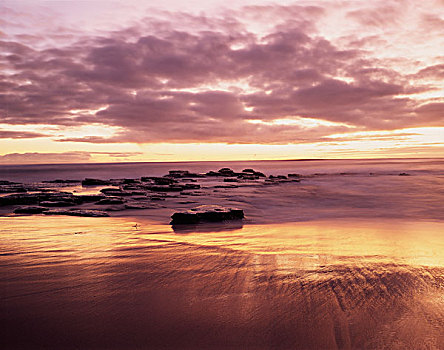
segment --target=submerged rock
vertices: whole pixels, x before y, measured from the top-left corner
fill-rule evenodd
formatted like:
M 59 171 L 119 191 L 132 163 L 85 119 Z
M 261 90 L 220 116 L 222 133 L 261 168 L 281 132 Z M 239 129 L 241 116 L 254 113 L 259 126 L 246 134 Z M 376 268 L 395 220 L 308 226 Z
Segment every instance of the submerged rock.
M 244 213 L 242 209 L 232 208 L 223 207 L 218 205 L 202 205 L 195 208 L 186 211 L 180 212 L 176 212 L 171 216 L 172 220 L 170 224 L 174 225 L 183 224 L 195 224 L 201 222 L 219 222 L 229 220 L 233 220 L 240 219 L 244 218 Z
M 106 198 L 102 199 L 95 203 L 97 205 L 108 205 L 123 204 L 124 202 L 122 199 L 118 198 L 113 198 L 109 197 L 111 198 Z
M 66 201 L 60 200 L 62 201 L 44 201 L 40 202 L 40 205 L 46 207 L 63 207 L 76 205 L 71 201 Z
M 89 178 L 85 178 L 81 183 L 82 183 L 82 186 L 93 186 L 108 185 L 111 183 L 110 181 L 98 179 Z
M 15 208 L 14 213 L 25 214 L 39 214 L 45 211 L 49 210 L 49 209 L 44 207 L 38 206 L 28 206 L 24 207 Z
M 109 214 L 103 211 L 96 210 L 78 209 L 55 209 L 51 210 L 48 210 L 43 212 L 43 214 L 48 215 L 65 215 L 74 216 L 93 217 L 107 217 L 110 215 Z
M 82 182 L 80 180 L 76 180 L 66 179 L 67 180 L 61 179 L 57 179 L 53 180 L 46 180 L 41 182 L 43 183 L 47 183 L 64 184 L 69 184 L 78 183 Z

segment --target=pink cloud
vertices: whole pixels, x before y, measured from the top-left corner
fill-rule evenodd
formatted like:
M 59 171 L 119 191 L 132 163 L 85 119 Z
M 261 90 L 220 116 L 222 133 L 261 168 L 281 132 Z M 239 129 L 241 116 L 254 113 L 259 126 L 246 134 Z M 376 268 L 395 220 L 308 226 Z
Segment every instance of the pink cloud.
M 271 143 L 310 142 L 326 140 L 326 136 L 347 130 L 347 126 L 357 130 L 390 130 L 418 126 L 443 126 L 441 102 L 416 100 L 413 94 L 436 90 L 436 82 L 443 79 L 443 64 L 430 65 L 418 62 L 417 74 L 406 73 L 365 50 L 368 44 L 377 45 L 385 42 L 383 37 L 355 35 L 347 38 L 348 48 L 316 33 L 317 22 L 328 14 L 322 6 L 270 6 L 248 6 L 242 11 L 230 11 L 230 15 L 224 18 L 171 12 L 166 19 L 150 18 L 127 27 L 97 35 L 85 35 L 76 42 L 61 46 L 38 48 L 42 36 L 14 36 L 13 40 L 0 40 L 0 64 L 5 72 L 0 77 L 0 115 L 2 124 L 43 124 L 61 126 L 80 126 L 94 123 L 121 128 L 121 132 L 110 138 L 88 135 L 78 138 L 61 137 L 60 141 L 106 142 L 186 142 Z M 346 16 L 366 26 L 383 27 L 397 24 L 399 7 L 391 3 L 386 6 L 350 10 Z M 332 126 L 323 125 L 311 128 L 295 125 L 252 124 L 249 120 L 269 121 L 300 116 L 339 124 Z M 257 16 L 262 21 L 276 21 L 264 36 L 249 30 L 243 19 Z M 32 134 L 9 132 L 10 137 L 40 137 Z M 437 18 L 423 17 L 432 24 Z M 231 84 L 238 87 L 225 89 Z

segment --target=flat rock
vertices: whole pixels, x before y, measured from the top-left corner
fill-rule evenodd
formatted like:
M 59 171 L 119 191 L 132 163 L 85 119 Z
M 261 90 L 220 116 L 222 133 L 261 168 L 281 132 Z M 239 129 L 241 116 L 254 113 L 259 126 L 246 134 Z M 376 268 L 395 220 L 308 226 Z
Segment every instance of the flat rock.
M 118 198 L 104 198 L 95 203 L 97 205 L 109 205 L 122 204 L 125 202 L 122 199 Z
M 82 184 L 82 186 L 94 186 L 107 185 L 111 184 L 111 182 L 106 180 L 97 179 L 91 178 L 86 178 L 81 182 Z
M 140 202 L 130 202 L 125 204 L 125 208 L 128 209 L 156 209 L 160 207 L 156 204 L 152 204 Z
M 48 207 L 63 207 L 76 205 L 71 201 L 43 201 L 39 203 L 41 206 Z
M 28 206 L 24 207 L 15 208 L 14 213 L 25 214 L 39 214 L 45 211 L 49 210 L 49 209 L 44 207 L 38 206 Z
M 183 224 L 195 224 L 201 222 L 219 222 L 223 221 L 240 219 L 244 218 L 244 213 L 242 209 L 224 207 L 217 205 L 202 205 L 186 211 L 176 212 L 171 216 L 172 220 L 170 224 L 174 225 Z
M 43 212 L 43 214 L 48 215 L 65 215 L 74 216 L 93 217 L 107 217 L 110 215 L 109 214 L 103 211 L 96 210 L 78 209 L 51 209 L 53 210 L 48 210 Z

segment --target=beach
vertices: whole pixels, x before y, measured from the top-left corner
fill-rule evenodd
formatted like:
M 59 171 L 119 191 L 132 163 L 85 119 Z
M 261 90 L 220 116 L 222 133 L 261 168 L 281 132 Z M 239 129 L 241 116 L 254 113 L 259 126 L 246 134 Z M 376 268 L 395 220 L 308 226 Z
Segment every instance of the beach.
M 0 313 L 1 317 L 0 344 L 4 349 L 109 349 L 429 349 L 443 349 L 444 339 L 444 224 L 441 205 L 443 177 L 438 165 L 429 166 L 412 162 L 397 163 L 393 169 L 363 162 L 342 171 L 345 166 L 295 162 L 285 169 L 282 164 L 273 164 L 273 173 L 302 172 L 301 182 L 282 182 L 271 185 L 243 182 L 237 187 L 219 188 L 214 179 L 200 180 L 202 196 L 181 195 L 177 197 L 166 197 L 155 209 L 110 211 L 108 217 L 78 217 L 59 215 L 19 215 L 4 207 L 0 222 Z M 171 213 L 202 204 L 234 205 L 244 211 L 245 219 L 175 227 L 169 224 Z M 100 188 L 73 185 L 73 193 L 97 192 Z M 256 164 L 255 168 L 269 176 L 271 166 Z

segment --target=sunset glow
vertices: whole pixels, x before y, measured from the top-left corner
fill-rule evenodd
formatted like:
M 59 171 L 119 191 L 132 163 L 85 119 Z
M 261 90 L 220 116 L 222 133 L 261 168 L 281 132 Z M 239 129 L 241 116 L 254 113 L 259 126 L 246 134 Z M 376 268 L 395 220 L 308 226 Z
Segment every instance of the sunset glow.
M 144 161 L 340 158 L 439 157 L 444 153 L 444 55 L 444 4 L 443 0 L 411 1 L 241 1 L 192 1 L 185 4 L 172 0 L 156 5 L 141 1 L 7 1 L 1 1 L 0 42 L 0 160 L 2 164 Z

